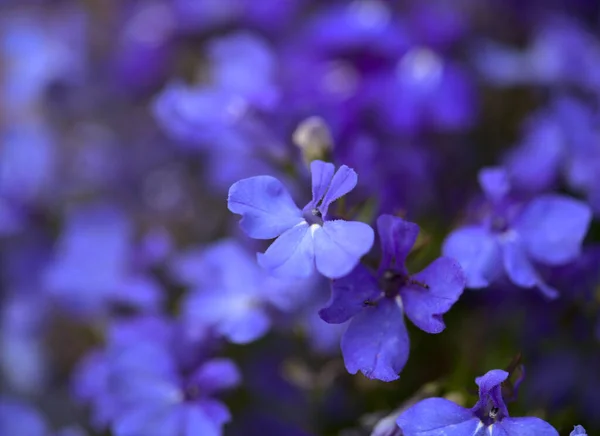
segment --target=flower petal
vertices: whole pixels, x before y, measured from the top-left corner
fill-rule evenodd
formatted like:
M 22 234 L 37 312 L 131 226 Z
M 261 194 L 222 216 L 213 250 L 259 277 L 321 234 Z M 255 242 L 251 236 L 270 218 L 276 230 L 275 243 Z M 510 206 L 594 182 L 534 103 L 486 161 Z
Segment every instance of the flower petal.
M 372 246 L 374 239 L 374 233 L 371 227 L 364 223 L 360 222 L 350 222 L 339 220 L 333 221 L 326 221 L 322 227 L 315 228 L 314 235 L 314 249 L 316 265 L 318 271 L 325 276 L 333 279 L 342 277 L 348 274 L 358 263 L 361 257 L 369 251 Z
M 487 407 L 490 399 L 492 400 L 493 405 L 501 410 L 501 416 L 504 417 L 508 416 L 508 412 L 502 396 L 501 388 L 501 384 L 509 377 L 509 373 L 503 370 L 494 369 L 496 370 L 491 370 L 482 376 L 477 377 L 475 381 L 479 388 L 479 399 L 475 406 L 471 409 L 474 411 L 482 409 Z
M 587 436 L 587 433 L 583 426 L 579 425 L 576 425 L 573 430 L 570 434 L 569 436 Z
M 282 233 L 303 221 L 301 210 L 296 206 L 289 193 L 280 181 L 270 176 L 257 176 L 238 181 L 229 188 L 228 207 L 231 212 L 243 215 L 239 225 L 248 236 L 258 239 L 269 239 L 277 237 Z
M 489 286 L 492 281 L 497 277 L 501 270 L 499 266 L 501 257 L 500 249 L 496 240 L 491 234 L 482 227 L 470 226 L 457 229 L 448 236 L 444 242 L 442 250 L 444 255 L 455 259 L 459 262 L 466 276 L 467 282 L 467 287 L 474 288 L 483 288 Z
M 312 228 L 305 222 L 286 231 L 278 238 L 271 245 L 264 254 L 258 253 L 258 263 L 272 275 L 284 278 L 304 278 L 310 276 L 314 270 L 314 253 L 315 249 L 313 241 Z
M 507 172 L 503 167 L 488 167 L 480 170 L 478 176 L 478 180 L 482 190 L 488 199 L 494 202 L 498 201 L 505 197 L 510 192 L 510 184 Z
M 391 267 L 393 259 L 395 258 L 396 268 L 403 268 L 405 260 L 415 243 L 418 236 L 419 230 L 418 225 L 404 220 L 401 218 L 386 214 L 380 216 L 377 220 L 377 225 L 382 251 L 382 259 L 380 265 L 380 271 Z
M 117 418 L 113 426 L 114 436 L 138 436 L 143 434 L 145 436 L 177 436 L 180 424 L 179 409 L 175 406 L 171 405 L 164 407 L 139 407 L 127 410 Z
M 195 436 L 199 435 L 206 436 L 222 436 L 222 431 L 221 427 L 230 420 L 230 414 L 227 408 L 222 404 L 213 400 L 203 400 L 193 404 L 186 405 L 183 411 L 184 415 L 184 431 L 181 436 Z
M 545 283 L 542 280 L 528 258 L 524 248 L 522 242 L 519 238 L 512 235 L 513 236 L 504 237 L 501 242 L 501 247 L 504 267 L 511 282 L 518 286 L 525 288 L 537 287 L 547 298 L 553 299 L 558 297 L 558 291 Z
M 400 292 L 406 315 L 419 328 L 429 333 L 438 333 L 444 330 L 445 325 L 441 316 L 447 312 L 458 299 L 463 292 L 466 282 L 466 278 L 458 262 L 448 257 L 442 257 L 437 259 L 424 270 L 413 277 L 416 281 L 428 285 L 427 290 L 419 285 L 411 285 L 403 287 Z
M 327 215 L 328 208 L 331 203 L 351 191 L 356 186 L 358 177 L 355 171 L 343 164 L 337 171 L 333 177 L 327 191 L 319 208 L 319 210 L 323 216 Z
M 485 430 L 482 425 L 480 427 L 480 421 L 471 411 L 443 398 L 429 398 L 419 402 L 406 410 L 397 418 L 397 424 L 402 430 L 404 436 L 485 436 Z
M 209 361 L 203 364 L 193 373 L 188 382 L 197 385 L 203 394 L 209 395 L 222 390 L 233 388 L 239 384 L 241 376 L 237 367 L 231 360 L 223 358 L 218 358 Z
M 364 309 L 367 301 L 375 301 L 382 293 L 378 286 L 376 279 L 373 276 L 366 268 L 359 264 L 351 273 L 339 279 L 333 280 L 331 284 L 331 297 L 326 307 L 320 310 L 319 314 L 322 319 L 328 323 L 333 324 L 340 324 L 345 322 Z
M 501 248 L 504 267 L 508 276 L 513 283 L 521 287 L 528 288 L 535 286 L 539 282 L 539 277 L 533 266 L 529 260 L 526 252 L 518 236 L 513 235 L 501 236 Z
M 493 436 L 497 435 L 502 436 L 502 432 L 497 432 L 497 430 L 503 430 L 506 436 L 557 436 L 560 434 L 550 424 L 536 417 L 526 417 L 522 418 L 506 418 L 494 424 Z
M 386 381 L 396 380 L 407 361 L 409 353 L 409 339 L 404 320 L 403 313 L 395 301 L 388 299 L 382 299 L 376 306 L 366 307 L 352 319 L 348 328 L 342 338 L 341 346 L 346 368 L 349 373 L 354 374 L 360 371 L 368 378 Z
M 565 196 L 555 195 L 543 195 L 533 200 L 526 208 L 516 224 L 515 228 L 521 236 L 526 250 L 532 258 L 541 263 L 551 265 L 560 265 L 575 259 L 580 254 L 582 242 L 586 234 L 591 221 L 592 214 L 589 206 L 582 202 Z
M 240 344 L 247 344 L 256 340 L 263 336 L 269 331 L 271 324 L 270 318 L 262 307 L 250 307 L 245 310 L 228 317 L 223 318 L 219 327 L 220 332 L 233 343 Z M 236 305 L 235 300 L 231 304 Z
M 333 163 L 327 163 L 319 160 L 311 161 L 310 169 L 311 167 L 312 189 L 312 200 L 309 207 L 313 208 L 316 207 L 324 196 L 330 186 L 335 170 Z

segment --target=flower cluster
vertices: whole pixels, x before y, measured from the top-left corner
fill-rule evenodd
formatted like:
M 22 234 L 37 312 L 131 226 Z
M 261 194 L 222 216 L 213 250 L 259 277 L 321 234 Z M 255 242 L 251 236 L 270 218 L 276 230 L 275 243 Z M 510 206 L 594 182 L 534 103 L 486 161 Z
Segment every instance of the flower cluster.
M 597 1 L 408 0 L 400 3 L 381 0 L 191 0 L 80 1 L 0 0 L 0 436 L 315 436 L 371 434 L 377 436 L 542 436 L 598 434 L 600 427 L 600 129 L 600 7 Z M 475 379 L 479 392 L 468 390 L 473 376 L 498 367 Z

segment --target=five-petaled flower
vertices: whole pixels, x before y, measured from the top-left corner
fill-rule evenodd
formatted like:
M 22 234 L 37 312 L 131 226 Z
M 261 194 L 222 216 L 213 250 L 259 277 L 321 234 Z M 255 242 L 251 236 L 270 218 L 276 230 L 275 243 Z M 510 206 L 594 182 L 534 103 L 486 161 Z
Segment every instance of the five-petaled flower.
M 491 285 L 504 271 L 513 284 L 523 288 L 539 288 L 546 296 L 553 298 L 557 296 L 557 291 L 544 282 L 535 268 L 535 263 L 553 266 L 565 264 L 576 259 L 580 254 L 582 242 L 587 232 L 592 216 L 590 207 L 585 203 L 562 195 L 552 194 L 540 195 L 525 203 L 515 201 L 509 196 L 510 182 L 504 169 L 496 168 L 486 168 L 479 173 L 479 181 L 490 205 L 490 211 L 479 223 L 462 227 L 450 234 L 444 243 L 443 253 L 458 260 L 465 271 L 467 278 L 467 286 L 471 288 L 481 288 Z
M 397 422 L 402 431 L 404 436 L 550 436 L 558 436 L 558 432 L 549 424 L 537 417 L 510 418 L 501 391 L 501 384 L 508 379 L 509 373 L 502 370 L 492 370 L 475 380 L 479 388 L 479 399 L 473 408 L 464 408 L 444 398 L 429 398 L 419 402 L 405 411 L 398 417 Z
M 381 244 L 382 258 L 378 273 L 374 275 L 360 264 L 348 276 L 332 282 L 332 296 L 327 307 L 320 311 L 321 318 L 330 323 L 341 323 L 352 320 L 341 341 L 342 352 L 347 370 L 353 374 L 360 371 L 368 377 L 386 381 L 395 380 L 407 361 L 409 353 L 409 339 L 404 320 L 405 313 L 418 328 L 430 333 L 440 333 L 445 327 L 442 317 L 458 299 L 465 287 L 465 277 L 457 261 L 446 257 L 439 258 L 422 271 L 414 275 L 409 275 L 404 263 L 418 235 L 419 226 L 390 215 L 382 215 L 376 220 Z
M 247 235 L 256 239 L 268 239 L 277 238 L 265 253 L 258 254 L 258 263 L 275 276 L 293 278 L 309 277 L 315 269 L 328 278 L 339 278 L 349 273 L 357 264 L 362 256 L 370 250 L 374 239 L 374 233 L 370 226 L 361 222 L 338 220 L 329 220 L 328 209 L 332 202 L 351 191 L 357 184 L 357 174 L 350 168 L 344 165 L 336 172 L 333 164 L 314 160 L 311 164 L 312 182 L 312 199 L 302 210 L 298 208 L 285 188 L 280 181 L 270 176 L 257 176 L 241 180 L 233 184 L 229 190 L 228 205 L 230 211 L 242 215 L 240 226 Z

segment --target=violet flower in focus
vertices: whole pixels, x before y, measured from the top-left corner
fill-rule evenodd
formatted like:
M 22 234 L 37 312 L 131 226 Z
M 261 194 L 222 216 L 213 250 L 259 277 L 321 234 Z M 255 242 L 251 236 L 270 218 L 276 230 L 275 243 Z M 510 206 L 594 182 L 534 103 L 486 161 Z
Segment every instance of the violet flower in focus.
M 348 276 L 332 281 L 332 295 L 327 307 L 320 311 L 320 315 L 326 322 L 338 324 L 352 319 L 340 342 L 347 370 L 353 374 L 360 371 L 369 378 L 390 381 L 397 379 L 408 358 L 409 352 L 409 339 L 404 320 L 404 314 L 418 327 L 425 332 L 435 334 L 446 329 L 442 317 L 459 298 L 465 285 L 465 276 L 457 262 L 447 257 L 438 258 L 422 271 L 413 275 L 409 274 L 404 264 L 408 255 L 416 240 L 419 230 L 417 225 L 389 215 L 383 215 L 378 218 L 377 223 L 382 251 L 382 259 L 377 274 L 373 275 L 360 264 Z
M 311 164 L 312 182 L 312 199 L 301 211 L 294 203 L 290 195 L 282 184 L 275 178 L 268 176 L 259 176 L 239 181 L 230 188 L 228 200 L 229 211 L 242 215 L 240 226 L 247 235 L 256 239 L 268 239 L 277 238 L 264 254 L 258 254 L 258 263 L 274 275 L 282 277 L 299 278 L 311 276 L 315 268 L 326 277 L 338 278 L 348 274 L 361 258 L 372 246 L 374 237 L 373 230 L 366 224 L 359 222 L 327 219 L 330 204 L 352 190 L 356 185 L 358 177 L 353 170 L 344 165 L 335 172 L 334 164 L 314 160 Z

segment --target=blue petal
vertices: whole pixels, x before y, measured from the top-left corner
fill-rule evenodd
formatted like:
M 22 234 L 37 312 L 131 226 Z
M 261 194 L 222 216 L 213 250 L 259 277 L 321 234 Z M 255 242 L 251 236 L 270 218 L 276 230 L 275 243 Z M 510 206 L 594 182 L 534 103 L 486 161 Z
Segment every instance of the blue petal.
M 311 208 L 316 207 L 327 191 L 331 183 L 335 170 L 334 164 L 324 162 L 319 160 L 311 161 L 310 169 L 311 167 L 312 187 L 312 200 L 310 204 Z
M 476 378 L 475 382 L 479 387 L 479 399 L 475 406 L 471 409 L 474 411 L 480 410 L 487 407 L 490 399 L 495 407 L 500 408 L 502 416 L 508 416 L 508 412 L 502 396 L 501 385 L 509 376 L 508 372 L 498 369 L 489 371 L 484 375 Z
M 278 238 L 271 245 L 264 254 L 259 253 L 257 256 L 259 264 L 273 275 L 277 277 L 286 278 L 304 278 L 310 276 L 314 270 L 314 246 L 312 234 L 312 227 L 309 227 L 308 223 L 305 222 L 286 231 Z
M 242 312 L 231 317 L 227 317 L 223 319 L 219 327 L 219 331 L 233 343 L 240 344 L 246 344 L 254 341 L 265 335 L 269 331 L 271 324 L 270 318 L 262 308 L 258 307 L 246 309 Z M 230 304 L 236 305 L 235 301 Z
M 186 405 L 184 409 L 184 418 L 183 428 L 185 429 L 182 436 L 222 436 L 222 431 L 221 427 L 230 420 L 230 415 L 228 409 L 222 404 L 213 400 L 203 400 L 194 404 Z
M 419 328 L 429 333 L 440 333 L 445 327 L 442 317 L 452 306 L 458 300 L 464 289 L 466 281 L 465 275 L 457 261 L 446 257 L 441 257 L 433 262 L 424 270 L 413 277 L 416 281 L 428 285 L 427 290 L 419 285 L 411 285 L 403 287 L 400 292 L 406 315 Z
M 520 233 L 525 247 L 530 256 L 538 262 L 550 265 L 560 265 L 573 260 L 580 254 L 582 242 L 587 232 L 592 216 L 591 209 L 583 202 L 559 195 L 545 195 L 536 198 L 529 204 L 515 225 L 515 229 Z
M 239 384 L 241 376 L 235 364 L 231 360 L 223 358 L 218 358 L 206 362 L 195 371 L 190 378 L 189 383 L 197 385 L 204 394 L 209 395 L 222 390 L 233 388 Z
M 524 248 L 522 242 L 516 234 L 512 233 L 503 236 L 501 240 L 501 247 L 504 267 L 511 282 L 521 287 L 527 288 L 536 287 L 548 298 L 553 299 L 558 296 L 558 291 L 550 286 L 543 282 L 541 278 L 528 258 Z
M 118 290 L 115 290 L 114 300 L 135 308 L 143 312 L 159 312 L 162 306 L 164 300 L 165 294 L 157 281 L 150 276 L 138 275 L 125 278 Z
M 467 278 L 467 287 L 474 288 L 483 288 L 489 286 L 492 281 L 497 277 L 500 272 L 501 253 L 496 238 L 482 227 L 470 226 L 460 228 L 451 233 L 444 242 L 442 250 L 444 255 L 455 259 L 459 262 Z
M 583 426 L 579 425 L 576 425 L 573 430 L 570 434 L 569 436 L 587 436 L 587 434 Z
M 358 177 L 355 171 L 343 164 L 337 171 L 333 177 L 327 191 L 319 208 L 319 210 L 323 216 L 327 215 L 329 205 L 337 199 L 348 193 L 356 186 Z
M 231 212 L 243 215 L 239 225 L 248 236 L 258 239 L 269 239 L 274 238 L 303 221 L 302 212 L 296 206 L 289 193 L 280 181 L 270 176 L 257 176 L 238 181 L 230 187 L 228 199 L 228 207 Z
M 398 417 L 397 422 L 398 426 L 402 429 L 404 436 L 485 436 L 485 430 L 480 424 L 480 420 L 468 409 L 466 409 L 450 401 L 442 398 L 428 398 L 414 405 L 405 411 Z
M 331 286 L 331 297 L 326 307 L 318 311 L 321 318 L 328 323 L 335 324 L 340 324 L 345 322 L 365 308 L 367 301 L 374 301 L 383 293 L 378 287 L 377 281 L 369 271 L 361 265 L 358 265 L 351 273 L 339 279 L 333 280 Z
M 264 335 L 270 327 L 270 319 L 260 306 L 260 302 L 250 298 L 237 289 L 231 290 L 217 286 L 193 293 L 184 301 L 183 312 L 185 325 L 192 332 L 202 331 L 208 329 L 213 329 L 233 343 L 243 344 L 251 342 Z
M 161 408 L 149 407 L 145 407 L 130 409 L 117 418 L 113 426 L 113 431 L 116 436 L 179 436 L 180 420 L 180 409 L 176 406 L 173 405 Z
M 490 435 L 507 436 L 557 436 L 560 434 L 550 424 L 538 418 L 532 417 L 525 417 L 523 418 L 506 418 L 498 422 L 493 425 L 494 429 L 490 431 Z M 498 430 L 502 430 L 499 433 Z
M 342 277 L 348 274 L 358 263 L 361 257 L 369 251 L 372 246 L 374 239 L 374 233 L 371 227 L 364 223 L 360 222 L 350 222 L 339 220 L 333 221 L 326 221 L 323 226 L 315 229 L 314 234 L 314 248 L 316 267 L 319 272 L 325 276 L 333 279 Z
M 498 386 L 503 382 L 507 380 L 509 373 L 503 370 L 494 369 L 496 370 L 491 370 L 482 376 L 476 378 L 475 382 L 479 387 L 480 395 L 486 395 L 494 388 Z
M 401 218 L 390 215 L 381 215 L 377 220 L 377 225 L 382 251 L 381 270 L 389 268 L 392 264 L 393 259 L 395 258 L 396 268 L 403 268 L 405 260 L 415 243 L 418 236 L 419 230 L 418 225 L 404 220 Z
M 537 273 L 528 258 L 521 241 L 514 233 L 501 236 L 501 245 L 504 267 L 510 280 L 515 284 L 521 287 L 529 288 L 535 286 L 540 279 Z
M 400 373 L 407 361 L 409 353 L 409 338 L 404 322 L 403 313 L 394 300 L 383 299 L 374 307 L 365 307 L 363 311 L 354 317 L 342 338 L 341 346 L 346 368 L 350 374 L 355 374 L 360 370 L 367 378 L 391 381 L 398 379 Z
M 491 167 L 485 168 L 479 171 L 478 178 L 480 186 L 488 199 L 494 202 L 496 202 L 504 198 L 510 192 L 510 184 L 507 172 L 504 168 L 498 167 Z

